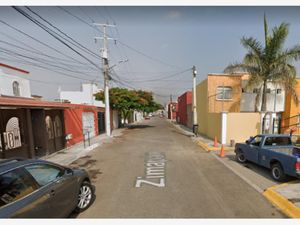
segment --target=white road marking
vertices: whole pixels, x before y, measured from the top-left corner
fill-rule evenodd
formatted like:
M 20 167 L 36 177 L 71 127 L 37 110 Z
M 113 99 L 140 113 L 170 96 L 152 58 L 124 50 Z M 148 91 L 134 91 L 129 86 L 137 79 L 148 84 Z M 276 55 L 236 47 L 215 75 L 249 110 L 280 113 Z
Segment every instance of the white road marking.
M 157 187 L 165 187 L 165 169 L 166 163 L 165 156 L 163 153 L 153 152 L 151 153 L 147 153 L 145 157 L 145 177 L 137 177 L 135 187 L 142 187 L 142 184 L 146 184 Z M 147 180 L 150 179 L 152 180 Z

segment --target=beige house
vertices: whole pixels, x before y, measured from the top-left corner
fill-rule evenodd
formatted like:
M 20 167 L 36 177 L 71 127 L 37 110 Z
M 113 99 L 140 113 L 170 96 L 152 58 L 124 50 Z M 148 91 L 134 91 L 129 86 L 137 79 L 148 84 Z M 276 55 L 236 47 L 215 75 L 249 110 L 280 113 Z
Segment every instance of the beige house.
M 255 112 L 255 108 L 259 108 L 261 104 L 261 99 L 256 101 L 258 89 L 246 90 L 245 87 L 249 79 L 249 75 L 245 73 L 239 73 L 237 74 L 208 74 L 207 78 L 197 85 L 196 89 L 197 97 L 198 132 L 212 139 L 216 138 L 223 144 L 228 144 L 234 142 L 242 142 L 252 136 L 262 132 L 262 121 L 265 113 Z M 267 88 L 267 108 L 269 112 L 275 112 L 275 117 L 280 114 L 284 109 L 284 101 L 285 95 L 283 90 L 279 87 L 275 87 L 271 84 L 268 84 Z

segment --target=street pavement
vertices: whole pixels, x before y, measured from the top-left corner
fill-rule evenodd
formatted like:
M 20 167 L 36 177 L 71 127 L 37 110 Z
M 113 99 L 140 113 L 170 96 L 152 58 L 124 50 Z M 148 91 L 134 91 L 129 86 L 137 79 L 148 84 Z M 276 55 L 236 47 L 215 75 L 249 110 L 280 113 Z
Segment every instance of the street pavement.
M 71 217 L 86 218 L 283 218 L 284 216 L 265 199 L 259 192 L 222 163 L 213 155 L 206 152 L 193 142 L 187 134 L 180 131 L 164 119 L 155 117 L 145 121 L 141 124 L 133 126 L 129 129 L 124 131 L 122 136 L 116 137 L 113 142 L 106 143 L 90 152 L 85 156 L 75 161 L 71 166 L 79 166 L 87 169 L 96 188 L 96 198 L 92 206 L 84 212 Z

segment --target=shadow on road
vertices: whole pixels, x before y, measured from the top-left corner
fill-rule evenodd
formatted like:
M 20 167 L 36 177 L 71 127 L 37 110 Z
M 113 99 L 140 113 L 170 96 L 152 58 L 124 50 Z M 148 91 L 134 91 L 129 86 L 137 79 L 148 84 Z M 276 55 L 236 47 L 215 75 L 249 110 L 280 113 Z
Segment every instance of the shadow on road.
M 274 181 L 271 176 L 271 174 L 270 169 L 260 166 L 248 161 L 246 163 L 242 164 L 236 161 L 235 155 L 227 155 L 226 157 L 232 161 L 234 161 L 238 164 L 245 167 L 250 170 L 254 171 L 254 172 L 259 174 L 267 179 L 271 181 Z M 287 177 L 286 183 L 287 182 L 292 181 L 296 179 L 297 178 L 291 177 Z
M 146 125 L 127 125 L 126 127 L 129 129 L 141 129 L 154 127 L 156 126 Z

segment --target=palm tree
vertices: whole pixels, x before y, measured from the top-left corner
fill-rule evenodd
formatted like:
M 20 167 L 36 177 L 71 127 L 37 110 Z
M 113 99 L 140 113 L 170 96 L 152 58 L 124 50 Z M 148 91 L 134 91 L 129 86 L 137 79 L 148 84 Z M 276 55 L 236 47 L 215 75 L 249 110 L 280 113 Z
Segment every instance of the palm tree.
M 247 72 L 250 76 L 246 88 L 258 87 L 257 101 L 262 97 L 262 102 L 260 111 L 266 111 L 266 95 L 267 83 L 279 84 L 283 85 L 287 93 L 291 93 L 293 96 L 297 104 L 298 102 L 298 98 L 295 91 L 296 79 L 296 68 L 291 64 L 300 58 L 300 46 L 298 45 L 288 49 L 284 49 L 284 43 L 288 35 L 289 29 L 289 24 L 285 23 L 281 23 L 280 26 L 273 28 L 271 34 L 269 34 L 266 16 L 264 16 L 264 26 L 265 42 L 264 46 L 256 39 L 252 37 L 248 38 L 244 37 L 241 39 L 241 43 L 248 51 L 244 57 L 243 62 L 239 63 L 231 64 L 223 71 L 227 73 L 242 72 Z

